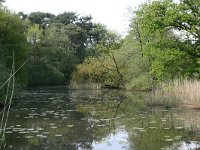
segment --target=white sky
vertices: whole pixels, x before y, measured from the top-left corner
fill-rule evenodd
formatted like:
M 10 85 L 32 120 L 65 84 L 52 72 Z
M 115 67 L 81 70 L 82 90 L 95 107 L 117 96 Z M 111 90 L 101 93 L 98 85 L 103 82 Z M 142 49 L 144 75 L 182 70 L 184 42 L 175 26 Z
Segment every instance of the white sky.
M 116 31 L 122 34 L 123 34 L 127 31 L 129 23 L 128 11 L 127 7 L 136 8 L 145 0 L 6 0 L 6 1 L 5 5 L 10 9 L 16 12 L 22 11 L 23 12 L 27 13 L 39 11 L 44 12 L 49 12 L 56 15 L 64 12 L 65 11 L 71 11 L 76 12 L 81 15 L 92 15 L 94 23 L 95 22 L 99 22 L 106 25 L 109 29 Z

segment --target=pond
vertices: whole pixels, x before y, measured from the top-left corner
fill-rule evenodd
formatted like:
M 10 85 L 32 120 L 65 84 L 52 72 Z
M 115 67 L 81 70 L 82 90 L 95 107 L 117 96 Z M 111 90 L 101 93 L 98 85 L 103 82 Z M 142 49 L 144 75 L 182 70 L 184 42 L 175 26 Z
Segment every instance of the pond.
M 147 105 L 147 101 L 152 101 L 148 93 L 133 93 L 124 91 L 112 90 L 68 90 L 65 88 L 54 88 L 42 89 L 36 88 L 24 92 L 23 97 L 19 100 L 15 100 L 12 105 L 6 131 L 4 145 L 6 150 L 65 150 L 148 150 L 159 150 L 163 149 L 170 150 L 174 149 L 179 150 L 198 149 L 200 146 L 200 136 L 199 132 L 200 120 L 200 111 L 196 110 L 168 109 L 160 107 L 154 107 Z

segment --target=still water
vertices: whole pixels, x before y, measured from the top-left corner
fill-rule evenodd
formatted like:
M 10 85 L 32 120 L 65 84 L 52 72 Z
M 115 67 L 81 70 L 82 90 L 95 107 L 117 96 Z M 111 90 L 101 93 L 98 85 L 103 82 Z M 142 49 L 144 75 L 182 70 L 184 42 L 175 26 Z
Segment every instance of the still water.
M 200 146 L 200 136 L 199 132 L 200 120 L 200 111 L 196 110 L 168 109 L 160 107 L 155 107 L 147 105 L 151 100 L 150 96 L 146 93 L 134 93 L 122 91 L 110 90 L 68 90 L 64 88 L 51 88 L 47 89 L 34 89 L 25 91 L 22 98 L 13 102 L 6 130 L 5 141 L 5 149 L 8 150 L 159 150 L 163 149 L 168 150 L 179 150 L 198 149 Z

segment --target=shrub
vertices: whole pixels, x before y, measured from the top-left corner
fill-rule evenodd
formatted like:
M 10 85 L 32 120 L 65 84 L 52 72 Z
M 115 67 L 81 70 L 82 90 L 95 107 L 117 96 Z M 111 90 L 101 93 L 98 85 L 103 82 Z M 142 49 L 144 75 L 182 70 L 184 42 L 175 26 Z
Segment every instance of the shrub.
M 54 67 L 41 61 L 37 61 L 30 67 L 28 72 L 29 76 L 29 80 L 28 85 L 33 86 L 48 86 L 63 85 L 64 83 L 64 74 L 62 73 Z

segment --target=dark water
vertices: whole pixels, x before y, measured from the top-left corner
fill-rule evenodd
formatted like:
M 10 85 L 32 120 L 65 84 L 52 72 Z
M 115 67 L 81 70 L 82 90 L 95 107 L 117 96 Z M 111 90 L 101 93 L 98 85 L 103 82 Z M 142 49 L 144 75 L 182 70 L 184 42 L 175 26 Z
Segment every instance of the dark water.
M 200 147 L 199 143 L 200 139 L 199 133 L 200 119 L 200 111 L 190 110 L 167 109 L 159 107 L 148 107 L 147 102 L 151 100 L 147 93 L 133 93 L 122 91 L 107 91 L 85 90 L 72 91 L 65 89 L 55 89 L 35 89 L 24 92 L 24 97 L 20 100 L 15 100 L 12 106 L 6 131 L 5 148 L 7 150 L 92 150 L 159 150 L 163 149 L 170 150 L 174 149 L 181 150 L 195 149 Z

